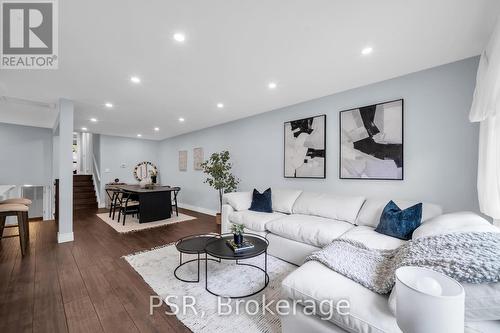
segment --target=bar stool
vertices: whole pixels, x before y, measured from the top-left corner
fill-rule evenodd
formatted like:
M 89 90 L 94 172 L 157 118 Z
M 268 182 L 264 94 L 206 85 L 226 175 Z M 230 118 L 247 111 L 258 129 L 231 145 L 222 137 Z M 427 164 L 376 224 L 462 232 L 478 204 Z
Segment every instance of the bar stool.
M 8 199 L 1 201 L 0 200 L 0 204 L 22 204 L 28 206 L 29 206 L 33 203 L 32 202 L 30 199 L 24 198 L 10 198 L 12 199 Z
M 1 201 L 0 200 L 0 204 L 20 204 L 25 205 L 29 207 L 32 203 L 32 200 L 25 198 L 21 198 L 12 198 Z M 19 227 L 16 225 L 11 225 L 9 226 L 5 227 L 8 228 Z M 28 229 L 27 236 L 27 240 L 29 244 L 29 231 Z M 2 235 L 0 232 L 0 237 L 1 239 Z M 29 225 L 29 218 L 28 220 L 28 227 Z
M 6 204 L 0 204 L 0 234 L 1 238 L 20 236 L 20 244 L 22 256 L 25 256 L 28 243 L 29 243 L 29 234 L 28 211 L 28 206 L 21 204 L 4 203 Z M 3 237 L 3 232 L 5 225 L 5 221 L 7 216 L 16 216 L 18 223 L 19 234 L 17 235 Z

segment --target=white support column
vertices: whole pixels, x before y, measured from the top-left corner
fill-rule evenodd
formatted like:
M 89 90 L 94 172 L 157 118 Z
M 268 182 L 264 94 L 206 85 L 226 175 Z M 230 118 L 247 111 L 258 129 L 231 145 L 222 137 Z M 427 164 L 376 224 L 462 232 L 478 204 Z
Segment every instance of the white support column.
M 74 106 L 72 101 L 65 99 L 60 99 L 58 104 L 59 114 L 59 151 L 58 158 L 59 186 L 59 208 L 58 206 L 59 217 L 58 243 L 68 242 L 74 240 L 73 231 L 73 159 L 72 154 Z

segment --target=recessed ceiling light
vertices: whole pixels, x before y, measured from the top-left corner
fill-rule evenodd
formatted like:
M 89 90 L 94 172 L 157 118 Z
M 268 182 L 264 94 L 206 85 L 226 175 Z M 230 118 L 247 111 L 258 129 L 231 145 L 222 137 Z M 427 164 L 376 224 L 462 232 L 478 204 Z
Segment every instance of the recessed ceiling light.
M 367 55 L 372 53 L 373 52 L 373 48 L 371 47 L 364 47 L 366 48 L 362 49 L 361 53 L 363 54 L 361 55 Z
M 277 83 L 273 82 L 271 82 L 268 84 L 268 88 L 271 89 L 275 89 L 277 87 Z
M 137 137 L 142 137 L 142 134 L 137 134 Z
M 99 121 L 95 118 L 90 118 L 90 121 L 92 122 L 96 122 Z
M 222 103 L 218 103 L 217 106 L 217 108 L 224 108 L 224 104 Z
M 89 130 L 85 127 L 82 127 L 81 129 L 82 131 L 86 131 Z
M 131 82 L 137 84 L 141 83 L 141 79 L 140 78 L 136 76 L 132 76 L 130 79 Z
M 159 127 L 155 127 L 154 130 L 155 131 L 157 132 L 161 129 Z
M 106 102 L 105 105 L 105 107 L 109 108 L 113 108 L 113 104 L 109 102 Z
M 177 119 L 180 121 L 178 122 L 184 122 L 185 120 L 185 119 L 181 117 L 182 118 Z
M 186 36 L 182 33 L 175 33 L 173 36 L 174 40 L 178 42 L 184 42 L 186 38 Z

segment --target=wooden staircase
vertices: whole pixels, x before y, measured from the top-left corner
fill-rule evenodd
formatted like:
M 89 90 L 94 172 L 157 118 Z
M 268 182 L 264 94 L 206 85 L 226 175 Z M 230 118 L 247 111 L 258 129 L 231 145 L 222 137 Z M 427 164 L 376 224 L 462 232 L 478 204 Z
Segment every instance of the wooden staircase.
M 73 210 L 97 210 L 98 206 L 92 175 L 73 175 Z
M 92 175 L 73 175 L 73 210 L 76 211 L 88 210 L 89 211 L 95 211 L 98 209 L 98 205 Z M 58 218 L 59 180 L 60 179 L 56 179 L 55 184 L 56 189 L 55 202 L 55 215 L 56 221 Z

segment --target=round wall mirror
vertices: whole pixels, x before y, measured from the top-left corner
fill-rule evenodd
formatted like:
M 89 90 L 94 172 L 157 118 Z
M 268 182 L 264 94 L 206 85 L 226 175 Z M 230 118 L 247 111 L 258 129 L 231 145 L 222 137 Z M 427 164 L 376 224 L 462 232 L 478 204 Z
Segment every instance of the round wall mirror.
M 135 167 L 134 171 L 134 175 L 137 180 L 140 181 L 151 177 L 151 173 L 153 173 L 153 175 L 157 175 L 158 171 L 156 166 L 152 163 L 148 161 L 145 161 L 140 163 Z

